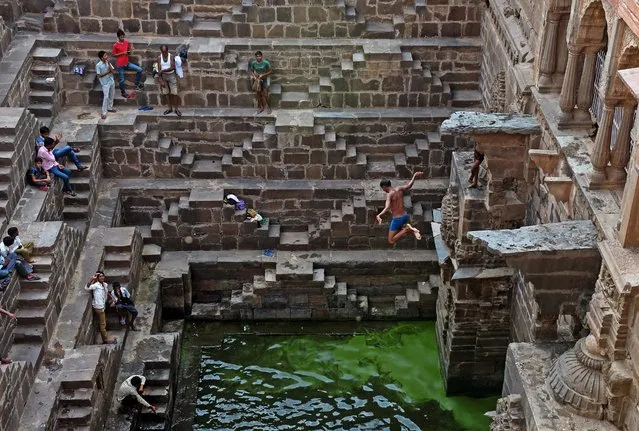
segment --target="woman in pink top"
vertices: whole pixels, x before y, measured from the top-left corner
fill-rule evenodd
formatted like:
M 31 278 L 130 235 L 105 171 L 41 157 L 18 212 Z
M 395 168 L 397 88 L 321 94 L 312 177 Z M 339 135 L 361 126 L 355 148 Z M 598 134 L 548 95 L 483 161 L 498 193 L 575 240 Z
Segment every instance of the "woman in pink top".
M 38 157 L 41 157 L 43 161 L 42 165 L 45 170 L 57 177 L 61 178 L 63 181 L 63 192 L 72 196 L 76 195 L 69 182 L 71 171 L 63 165 L 57 162 L 52 151 L 56 143 L 52 138 L 49 137 L 44 140 L 44 145 L 38 149 Z

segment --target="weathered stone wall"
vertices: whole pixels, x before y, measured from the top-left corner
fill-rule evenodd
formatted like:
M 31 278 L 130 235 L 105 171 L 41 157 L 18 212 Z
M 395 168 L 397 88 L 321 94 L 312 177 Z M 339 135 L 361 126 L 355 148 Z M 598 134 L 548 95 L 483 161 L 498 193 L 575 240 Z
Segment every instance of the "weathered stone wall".
M 339 5 L 332 0 L 317 1 L 311 4 L 297 1 L 283 1 L 276 4 L 260 0 L 249 2 L 238 2 L 218 1 L 202 3 L 193 0 L 159 3 L 147 0 L 130 0 L 115 2 L 95 0 L 87 1 L 68 0 L 45 23 L 47 30 L 61 32 L 107 32 L 114 33 L 119 27 L 130 33 L 194 36 L 272 38 L 373 37 L 407 38 L 440 36 L 445 37 L 478 36 L 483 2 L 478 0 L 468 1 L 439 2 L 417 5 L 408 0 L 366 1 L 361 0 Z M 203 22 L 214 25 L 197 25 Z
M 514 68 L 518 63 L 533 63 L 538 37 L 536 29 L 541 28 L 543 3 L 529 0 L 520 0 L 515 5 L 515 0 L 492 0 L 482 19 L 482 30 L 481 34 L 484 47 L 482 63 L 480 84 L 484 105 L 489 110 L 495 112 L 503 112 L 507 111 L 512 102 L 518 99 L 517 79 Z
M 445 106 L 450 104 L 453 90 L 475 90 L 479 79 L 480 49 L 474 42 L 434 44 L 430 42 L 392 47 L 383 52 L 375 53 L 360 45 L 347 42 L 330 45 L 309 41 L 301 47 L 297 44 L 273 46 L 242 43 L 228 45 L 224 52 L 209 47 L 191 48 L 185 76 L 179 83 L 183 103 L 188 106 L 228 107 L 253 106 L 254 96 L 251 91 L 247 64 L 257 49 L 262 49 L 273 67 L 271 101 L 274 107 L 291 108 L 314 108 L 320 104 L 325 107 L 390 107 Z M 102 97 L 94 72 L 97 50 L 103 49 L 110 53 L 112 42 L 92 43 L 76 41 L 64 44 L 65 53 L 76 58 L 76 63 L 88 66 L 86 77 L 68 76 L 65 80 L 65 100 L 68 105 L 100 104 Z M 133 39 L 135 54 L 131 60 L 140 64 L 149 76 L 153 63 L 157 61 L 158 47 L 138 44 Z M 145 90 L 137 95 L 138 103 L 152 105 L 161 104 L 159 88 L 151 78 L 146 80 Z
M 10 431 L 18 429 L 21 414 L 24 410 L 26 401 L 29 394 L 30 387 L 35 377 L 35 373 L 32 364 L 28 362 L 15 362 L 9 365 L 0 366 L 0 396 L 3 400 L 3 408 L 0 417 L 0 431 Z
M 3 167 L 7 168 L 7 172 L 0 182 L 6 183 L 6 190 L 2 198 L 5 202 L 1 214 L 6 218 L 10 217 L 16 208 L 26 186 L 26 172 L 31 165 L 34 152 L 35 140 L 39 127 L 38 120 L 25 108 L 0 108 L 0 122 L 2 129 L 0 133 L 6 154 L 0 161 Z
M 214 250 L 278 248 L 284 250 L 336 249 L 364 249 L 386 247 L 387 226 L 376 224 L 375 216 L 383 206 L 384 196 L 367 198 L 351 184 L 348 188 L 342 188 L 338 182 L 334 184 L 335 188 L 314 183 L 274 183 L 270 188 L 263 188 L 257 181 L 253 187 L 228 187 L 215 192 L 199 189 L 174 193 L 175 197 L 167 197 L 168 190 L 152 190 L 128 191 L 122 195 L 124 212 L 123 219 L 126 223 L 151 226 L 151 242 L 161 245 L 165 250 Z M 409 238 L 396 245 L 401 248 L 428 248 L 432 246 L 428 224 L 424 221 L 434 205 L 440 201 L 444 190 L 439 189 L 415 191 L 413 198 L 415 202 L 406 207 L 414 214 L 414 226 L 423 231 L 425 236 L 419 243 Z M 248 208 L 255 208 L 269 221 L 260 227 L 254 222 L 246 221 L 246 211 L 237 211 L 231 206 L 224 206 L 221 201 L 226 193 L 233 193 L 243 198 Z
M 0 60 L 4 54 L 7 50 L 11 41 L 12 37 L 12 29 L 7 26 L 6 23 L 2 17 L 0 17 Z M 4 14 L 1 15 L 4 16 Z
M 2 335 L 0 339 L 0 357 L 3 358 L 8 355 L 10 349 L 13 342 L 13 331 L 15 327 L 15 322 L 4 315 L 0 319 L 0 330 Z M 15 309 L 20 289 L 17 277 L 13 277 L 10 283 L 4 291 L 0 293 L 0 307 L 10 312 Z

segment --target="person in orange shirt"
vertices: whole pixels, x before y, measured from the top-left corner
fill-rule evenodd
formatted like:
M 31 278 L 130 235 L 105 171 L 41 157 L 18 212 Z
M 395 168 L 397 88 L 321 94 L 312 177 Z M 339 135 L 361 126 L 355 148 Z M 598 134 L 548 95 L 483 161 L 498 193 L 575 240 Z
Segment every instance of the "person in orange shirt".
M 126 94 L 125 75 L 125 70 L 132 70 L 136 72 L 135 79 L 135 87 L 139 90 L 143 90 L 143 84 L 141 83 L 142 73 L 142 68 L 139 66 L 129 61 L 129 56 L 131 55 L 133 47 L 131 43 L 125 39 L 125 34 L 123 30 L 119 29 L 117 32 L 117 36 L 118 40 L 114 43 L 112 53 L 116 58 L 116 68 L 119 78 L 119 86 L 122 96 L 126 98 L 130 97 Z

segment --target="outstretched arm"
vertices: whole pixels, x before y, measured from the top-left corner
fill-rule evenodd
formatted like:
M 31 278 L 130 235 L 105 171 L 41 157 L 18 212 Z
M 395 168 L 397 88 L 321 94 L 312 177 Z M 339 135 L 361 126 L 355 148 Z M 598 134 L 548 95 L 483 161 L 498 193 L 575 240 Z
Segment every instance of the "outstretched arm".
M 423 172 L 415 172 L 410 182 L 402 186 L 398 187 L 398 190 L 405 191 L 411 189 L 414 183 L 417 178 L 421 178 L 423 176 Z
M 0 314 L 3 314 L 10 318 L 10 319 L 17 320 L 15 315 L 4 309 L 0 308 Z
M 379 213 L 376 217 L 377 222 L 380 224 L 382 223 L 382 218 L 380 217 L 390 210 L 391 199 L 390 192 L 387 196 L 384 209 Z

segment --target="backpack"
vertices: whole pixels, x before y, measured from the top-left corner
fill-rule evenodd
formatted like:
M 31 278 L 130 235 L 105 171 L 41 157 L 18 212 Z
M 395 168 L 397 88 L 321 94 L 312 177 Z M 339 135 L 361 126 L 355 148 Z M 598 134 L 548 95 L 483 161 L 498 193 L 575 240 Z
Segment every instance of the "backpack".
M 235 210 L 238 211 L 244 210 L 246 207 L 245 201 L 241 199 L 239 199 L 239 200 L 235 205 Z

